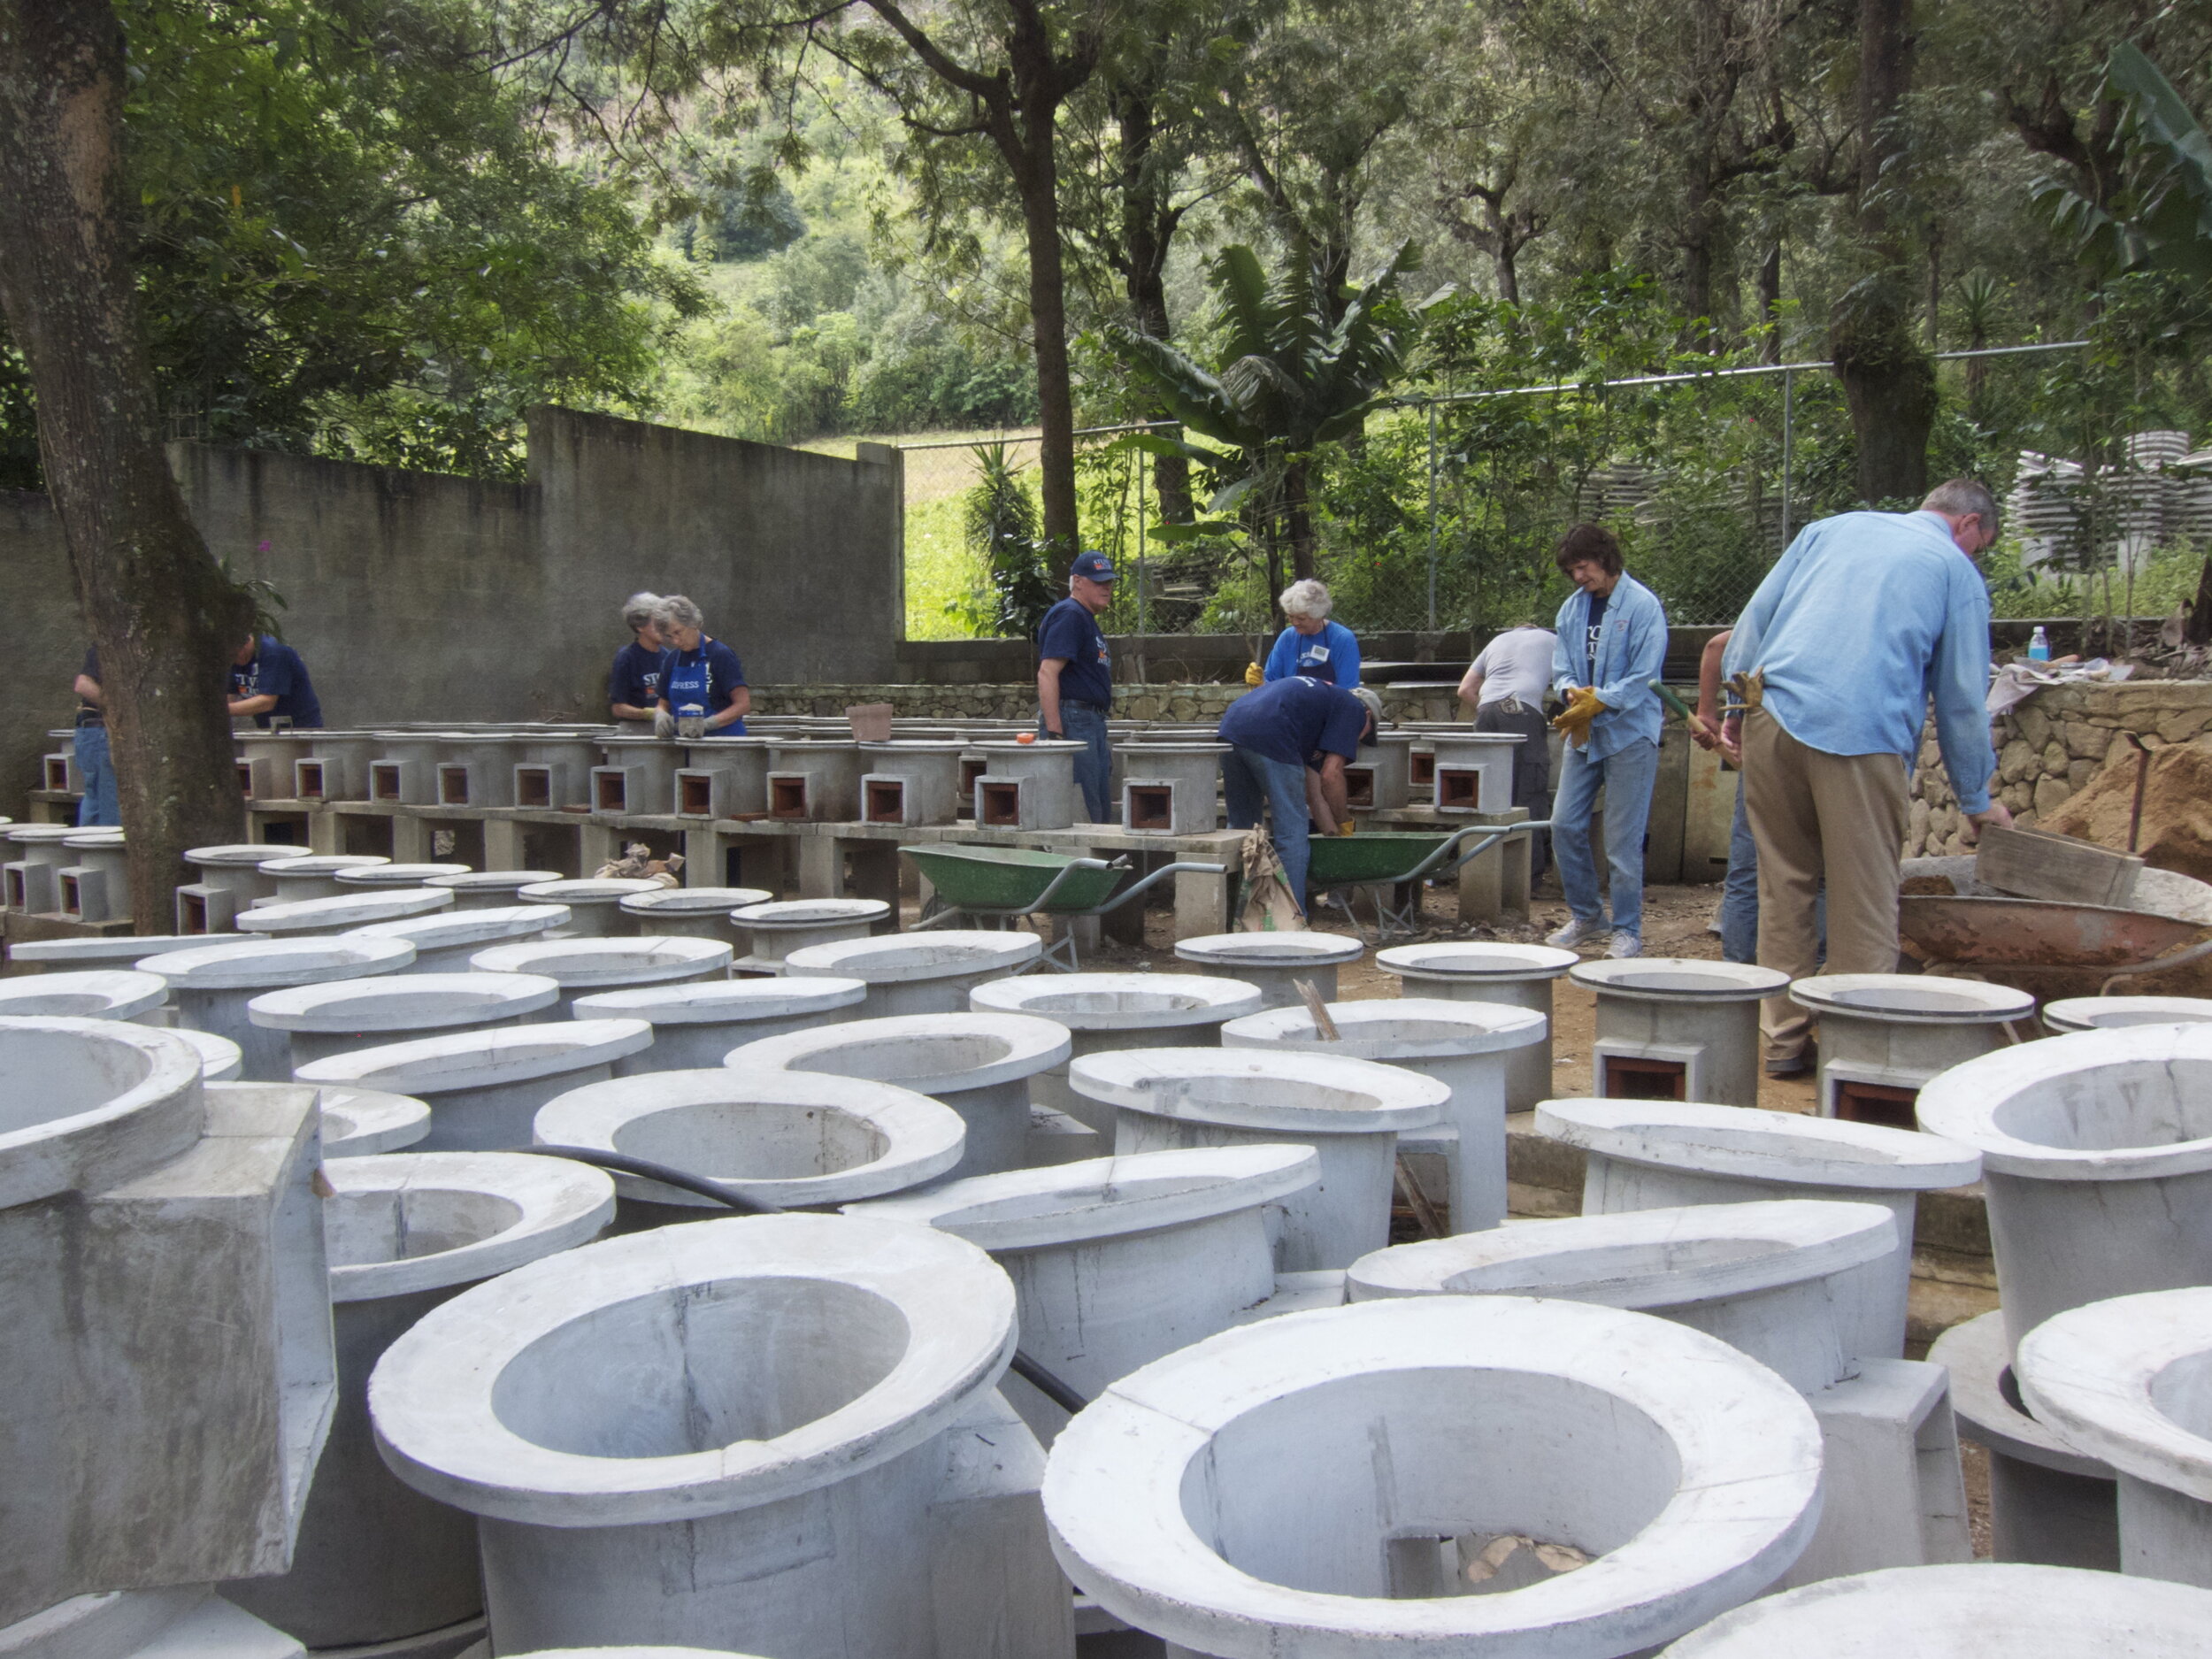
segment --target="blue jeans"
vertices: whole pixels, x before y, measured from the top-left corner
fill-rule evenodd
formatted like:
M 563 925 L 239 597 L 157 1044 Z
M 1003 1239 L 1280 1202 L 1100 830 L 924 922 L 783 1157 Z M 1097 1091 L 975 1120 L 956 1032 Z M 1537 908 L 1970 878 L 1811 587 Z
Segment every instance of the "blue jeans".
M 1571 743 L 1565 746 L 1560 785 L 1554 803 L 1552 840 L 1564 895 L 1577 921 L 1603 926 L 1605 918 L 1592 850 L 1590 831 L 1595 799 L 1601 787 L 1606 795 L 1604 826 L 1613 929 L 1640 937 L 1642 872 L 1647 825 L 1659 757 L 1657 744 L 1639 740 L 1602 760 L 1594 762 Z
M 1746 797 L 1740 780 L 1732 827 L 1729 861 L 1721 909 L 1722 950 L 1724 961 L 1750 964 L 1756 962 L 1758 917 L 1758 859 L 1755 841 L 1748 827 Z M 1816 898 L 1816 929 L 1824 960 L 1825 887 Z
M 1067 740 L 1086 743 L 1087 749 L 1074 757 L 1074 776 L 1092 823 L 1107 823 L 1112 818 L 1108 797 L 1111 772 L 1111 758 L 1104 712 L 1087 706 L 1079 706 L 1064 701 L 1061 706 L 1062 729 Z M 1046 735 L 1041 721 L 1039 735 Z
M 1259 825 L 1263 805 L 1270 818 L 1272 840 L 1290 889 L 1302 913 L 1306 909 L 1306 886 L 1310 860 L 1310 821 L 1303 764 L 1282 762 L 1250 749 L 1235 746 L 1221 758 L 1225 804 L 1230 828 L 1248 829 Z
M 120 825 L 116 775 L 111 762 L 108 731 L 103 724 L 76 726 L 73 748 L 83 787 L 77 818 L 79 826 Z
M 1748 964 L 1756 961 L 1758 906 L 1756 846 L 1748 828 L 1745 794 L 1740 784 L 1732 826 L 1729 856 L 1721 909 L 1722 952 L 1724 961 Z

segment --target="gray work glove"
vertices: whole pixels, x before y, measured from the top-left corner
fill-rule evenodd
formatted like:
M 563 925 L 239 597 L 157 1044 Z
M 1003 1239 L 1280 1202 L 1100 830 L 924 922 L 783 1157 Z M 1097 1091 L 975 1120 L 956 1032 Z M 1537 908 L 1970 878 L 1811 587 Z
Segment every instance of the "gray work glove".
M 665 709 L 657 708 L 654 712 L 653 720 L 654 733 L 657 738 L 665 739 L 672 738 L 676 732 L 676 722 L 672 713 Z

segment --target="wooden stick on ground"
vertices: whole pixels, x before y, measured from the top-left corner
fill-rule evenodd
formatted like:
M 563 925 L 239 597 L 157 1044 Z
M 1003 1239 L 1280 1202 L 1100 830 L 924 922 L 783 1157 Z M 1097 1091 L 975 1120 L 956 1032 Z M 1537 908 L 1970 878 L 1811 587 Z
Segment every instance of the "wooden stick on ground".
M 1313 981 L 1301 979 L 1293 982 L 1313 1020 L 1317 1036 L 1323 1041 L 1334 1041 L 1341 1040 L 1340 1034 Z

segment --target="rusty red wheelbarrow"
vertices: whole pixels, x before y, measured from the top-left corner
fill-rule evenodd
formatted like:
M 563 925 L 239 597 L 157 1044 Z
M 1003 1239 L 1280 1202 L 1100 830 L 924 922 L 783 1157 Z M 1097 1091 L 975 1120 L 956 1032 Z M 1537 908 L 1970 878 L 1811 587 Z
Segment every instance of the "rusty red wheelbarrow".
M 1937 971 L 2103 970 L 2108 979 L 2175 968 L 2212 954 L 2212 944 L 2201 925 L 2152 912 L 2085 904 L 2016 898 L 1907 894 L 1900 899 L 1900 931 L 1909 952 Z

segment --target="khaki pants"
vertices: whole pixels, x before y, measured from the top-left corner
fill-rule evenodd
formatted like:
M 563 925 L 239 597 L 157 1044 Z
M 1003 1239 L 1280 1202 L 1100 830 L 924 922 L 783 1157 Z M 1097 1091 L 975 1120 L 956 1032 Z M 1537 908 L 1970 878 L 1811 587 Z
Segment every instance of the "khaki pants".
M 1802 745 L 1763 710 L 1753 710 L 1745 720 L 1743 779 L 1748 822 L 1758 852 L 1758 963 L 1800 978 L 1814 974 L 1818 956 L 1815 902 L 1824 877 L 1827 885 L 1825 974 L 1892 973 L 1897 968 L 1900 862 L 1908 821 L 1908 780 L 1903 762 L 1893 754 L 1835 756 Z M 1784 995 L 1767 999 L 1761 1013 L 1768 1061 L 1791 1059 L 1801 1053 L 1809 1035 L 1810 1016 Z

